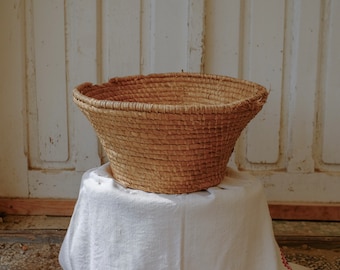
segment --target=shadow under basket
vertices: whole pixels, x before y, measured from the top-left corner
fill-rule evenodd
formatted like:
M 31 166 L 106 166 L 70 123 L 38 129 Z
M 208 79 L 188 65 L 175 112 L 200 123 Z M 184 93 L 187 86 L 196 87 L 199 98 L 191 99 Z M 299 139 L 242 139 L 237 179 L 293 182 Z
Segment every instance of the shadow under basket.
M 109 82 L 98 85 L 85 83 L 77 87 L 73 92 L 74 101 L 92 124 L 109 159 L 113 178 L 123 186 L 149 192 L 171 194 L 189 193 L 205 189 L 219 184 L 225 176 L 227 164 L 236 142 L 242 131 L 261 109 L 266 101 L 268 93 L 264 87 L 255 83 L 225 76 L 191 73 L 166 73 L 113 78 Z

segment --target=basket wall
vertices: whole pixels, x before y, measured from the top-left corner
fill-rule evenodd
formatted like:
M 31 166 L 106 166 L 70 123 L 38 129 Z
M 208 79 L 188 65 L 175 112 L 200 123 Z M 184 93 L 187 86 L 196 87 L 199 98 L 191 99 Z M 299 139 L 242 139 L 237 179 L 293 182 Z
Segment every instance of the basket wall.
M 104 109 L 102 104 L 96 107 L 88 103 L 86 99 L 77 98 L 76 92 L 74 100 L 79 107 L 93 125 L 109 159 L 113 177 L 116 181 L 125 186 L 150 192 L 175 194 L 193 192 L 217 185 L 221 182 L 225 174 L 227 164 L 237 139 L 244 128 L 262 107 L 266 97 L 266 94 L 250 102 L 237 102 L 233 101 L 234 105 L 215 108 L 197 105 L 194 109 L 177 108 L 175 109 L 153 110 L 149 108 L 143 111 L 138 103 L 138 110 L 130 110 L 136 108 L 137 104 L 120 104 L 116 110 L 111 108 L 116 104 L 111 104 L 104 99 L 106 104 Z M 91 85 L 84 85 L 77 90 L 97 88 Z M 115 83 L 111 85 L 114 91 Z M 147 97 L 150 101 L 153 97 Z

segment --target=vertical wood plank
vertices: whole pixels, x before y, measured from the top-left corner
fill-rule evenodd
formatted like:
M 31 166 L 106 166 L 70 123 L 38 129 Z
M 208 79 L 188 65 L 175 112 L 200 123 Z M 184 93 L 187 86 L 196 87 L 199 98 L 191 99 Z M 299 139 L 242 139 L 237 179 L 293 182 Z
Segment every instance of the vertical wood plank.
M 25 41 L 25 24 L 24 20 L 25 16 L 23 1 L 15 0 L 13 1 L 0 1 L 0 30 L 1 34 L 0 39 L 0 78 L 0 91 L 1 95 L 0 102 L 0 120 L 1 124 L 0 139 L 0 197 L 28 197 L 27 172 L 27 147 L 26 143 L 27 135 L 24 128 L 26 124 L 25 85 L 25 49 L 23 45 Z
M 140 66 L 141 70 L 141 74 L 148 74 L 152 72 L 152 51 L 151 47 L 152 41 L 152 33 L 151 29 L 152 17 L 153 12 L 152 9 L 152 0 L 141 0 L 141 36 L 140 44 L 141 60 Z
M 166 0 L 154 0 L 153 29 L 153 47 L 154 51 L 153 62 L 153 68 L 155 72 L 179 72 L 182 70 L 187 71 L 187 56 L 188 14 L 188 0 L 183 0 L 168 1 Z
M 67 83 L 69 106 L 73 115 L 69 119 L 70 136 L 72 156 L 73 158 L 72 163 L 77 171 L 84 171 L 90 168 L 100 165 L 100 160 L 97 137 L 90 123 L 75 105 L 72 100 L 72 89 L 83 82 L 87 82 L 98 83 L 98 64 L 97 62 L 99 53 L 98 42 L 101 34 L 97 32 L 98 10 L 96 1 L 88 0 L 66 0 L 66 18 L 68 30 L 66 34 L 67 44 L 66 48 L 67 52 L 67 69 L 68 79 Z
M 39 156 L 42 162 L 65 162 L 69 159 L 68 142 L 67 109 L 65 54 L 65 47 L 64 0 L 37 0 L 33 2 L 33 21 L 34 43 L 36 91 L 37 97 L 37 113 L 39 146 Z
M 323 68 L 324 80 L 323 84 L 324 96 L 324 103 L 321 109 L 322 109 L 321 115 L 323 115 L 322 120 L 323 124 L 322 149 L 322 163 L 335 165 L 340 163 L 340 144 L 336 142 L 340 139 L 340 127 L 339 122 L 340 108 L 339 104 L 340 100 L 340 78 L 339 74 L 340 68 L 340 55 L 339 51 L 340 45 L 340 34 L 339 30 L 340 14 L 340 2 L 332 0 L 327 2 L 328 4 L 326 7 L 326 16 L 325 20 L 327 23 L 325 31 L 327 34 L 324 41 L 323 39 L 324 47 L 324 63 Z
M 168 72 L 178 72 L 182 71 L 199 72 L 203 71 L 204 30 L 204 24 L 205 0 L 196 1 L 190 0 L 183 1 L 147 0 L 142 0 L 141 34 L 141 70 L 142 74 Z
M 116 76 L 123 76 L 139 74 L 140 72 L 140 45 L 141 41 L 140 36 L 141 8 L 141 4 L 140 0 L 127 1 L 121 0 L 112 1 L 108 0 L 103 0 L 102 11 L 103 16 L 102 21 L 102 34 L 103 50 L 102 59 L 103 69 L 102 80 L 106 81 L 110 78 Z
M 300 172 L 309 173 L 314 171 L 313 146 L 314 141 L 315 103 L 315 98 L 318 81 L 319 44 L 320 8 L 320 0 L 307 1 L 293 1 L 292 10 L 294 14 L 293 19 L 291 58 L 292 58 L 290 74 L 291 81 L 290 90 L 290 106 L 288 109 L 289 117 L 288 121 L 289 129 L 289 138 L 288 161 L 287 168 L 288 172 Z
M 31 170 L 28 175 L 29 193 L 29 198 L 77 198 L 79 193 L 79 189 L 83 172 L 78 172 L 74 170 Z
M 241 1 L 235 0 L 230 1 L 218 0 L 213 0 L 209 1 L 206 1 L 206 19 L 205 42 L 204 72 L 214 74 L 220 74 L 235 77 L 239 77 L 240 27 Z
M 204 37 L 205 29 L 204 31 L 205 17 L 205 0 L 189 0 L 188 23 L 188 29 L 187 62 L 187 72 L 203 72 L 203 57 L 204 41 Z
M 249 16 L 244 23 L 249 24 L 246 28 L 244 40 L 245 57 L 244 60 L 243 77 L 250 80 L 264 85 L 270 92 L 267 103 L 262 110 L 257 116 L 249 125 L 247 129 L 246 152 L 246 158 L 248 162 L 258 164 L 276 164 L 279 160 L 280 137 L 282 77 L 284 34 L 285 2 L 280 0 L 273 1 L 267 0 L 248 1 Z
M 150 35 L 151 40 L 150 45 L 150 72 L 155 72 L 159 73 L 166 72 L 179 72 L 182 70 L 187 71 L 187 46 L 188 24 L 188 0 L 175 0 L 171 1 L 163 0 L 151 0 L 151 12 Z

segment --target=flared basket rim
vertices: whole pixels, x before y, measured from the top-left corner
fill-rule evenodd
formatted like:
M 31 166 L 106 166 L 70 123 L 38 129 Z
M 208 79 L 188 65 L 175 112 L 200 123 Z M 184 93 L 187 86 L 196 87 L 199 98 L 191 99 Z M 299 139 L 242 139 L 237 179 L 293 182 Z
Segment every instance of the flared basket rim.
M 244 107 L 245 109 L 249 109 L 249 107 L 262 107 L 266 100 L 269 93 L 265 87 L 257 83 L 247 80 L 221 75 L 216 75 L 204 73 L 196 73 L 184 72 L 178 73 L 175 72 L 171 73 L 156 73 L 145 75 L 137 75 L 111 78 L 108 82 L 100 84 L 95 84 L 88 82 L 82 84 L 73 89 L 73 100 L 80 106 L 85 106 L 89 109 L 94 110 L 113 110 L 134 111 L 160 113 L 194 113 L 231 112 L 237 107 Z M 211 80 L 211 81 L 227 83 L 238 83 L 254 89 L 254 94 L 242 98 L 236 101 L 220 104 L 164 104 L 121 101 L 102 99 L 97 99 L 83 94 L 84 90 L 95 87 L 107 87 L 119 81 L 127 81 L 136 82 L 140 80 L 144 80 L 156 78 L 163 79 L 180 79 L 184 77 L 189 78 L 198 82 L 201 80 Z

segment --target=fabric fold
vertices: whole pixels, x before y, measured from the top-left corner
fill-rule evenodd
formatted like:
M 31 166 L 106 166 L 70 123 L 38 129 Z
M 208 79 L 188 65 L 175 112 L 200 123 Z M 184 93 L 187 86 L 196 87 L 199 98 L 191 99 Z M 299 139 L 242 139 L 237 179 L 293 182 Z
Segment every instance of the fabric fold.
M 87 171 L 83 176 L 78 198 L 70 224 L 59 254 L 59 261 L 64 270 L 95 270 L 99 269 L 136 270 L 168 269 L 181 270 L 261 270 L 265 269 L 278 270 L 290 269 L 282 263 L 280 251 L 274 237 L 271 220 L 261 181 L 247 175 L 228 169 L 228 173 L 220 185 L 207 190 L 188 194 L 171 195 L 150 193 L 126 188 L 116 183 L 111 175 L 109 164 L 100 167 Z

